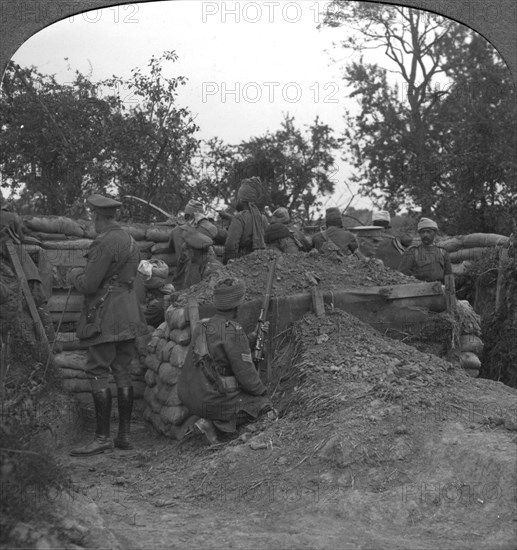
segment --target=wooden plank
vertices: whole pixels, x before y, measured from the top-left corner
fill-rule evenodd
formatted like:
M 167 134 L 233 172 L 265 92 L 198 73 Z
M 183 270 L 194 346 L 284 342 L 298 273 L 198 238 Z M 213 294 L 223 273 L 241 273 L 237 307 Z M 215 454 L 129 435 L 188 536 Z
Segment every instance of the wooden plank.
M 42 322 L 38 312 L 32 295 L 21 264 L 13 243 L 9 240 L 5 244 L 9 254 L 19 281 L 32 318 L 35 324 L 36 338 L 43 342 L 48 346 L 49 342 Z
M 66 312 L 79 312 L 82 310 L 84 302 L 84 295 L 77 293 L 71 293 L 68 299 L 68 304 L 67 301 L 67 292 L 59 291 L 54 291 L 54 292 L 48 301 L 48 307 L 51 312 L 62 312 L 65 308 L 66 304 Z
M 311 288 L 312 302 L 313 309 L 317 317 L 325 317 L 325 309 L 322 290 L 316 287 Z
M 339 293 L 346 293 L 351 295 L 372 296 L 379 296 L 391 300 L 417 297 L 422 296 L 428 296 L 443 295 L 443 291 L 441 283 L 437 282 L 423 282 L 421 283 L 413 283 L 398 285 L 351 288 L 344 287 L 339 289 Z

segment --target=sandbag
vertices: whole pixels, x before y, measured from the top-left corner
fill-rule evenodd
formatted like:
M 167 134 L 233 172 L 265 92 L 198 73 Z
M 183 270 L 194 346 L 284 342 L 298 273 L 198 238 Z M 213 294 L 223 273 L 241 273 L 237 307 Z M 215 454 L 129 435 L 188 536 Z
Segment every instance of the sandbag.
M 455 252 L 464 248 L 463 243 L 463 236 L 457 236 L 439 241 L 436 243 L 441 247 L 446 249 L 450 253 Z
M 34 231 L 40 231 L 46 233 L 62 233 L 68 236 L 84 237 L 84 230 L 77 222 L 69 218 L 61 216 L 49 216 L 45 217 L 34 217 L 25 219 L 25 224 Z
M 161 338 L 163 339 L 160 339 L 156 346 L 156 350 L 155 352 L 156 356 L 159 361 L 163 360 L 165 359 L 161 359 L 163 355 L 162 351 L 164 347 L 168 344 L 168 342 L 165 338 Z
M 190 327 L 187 327 L 183 329 L 172 329 L 170 334 L 170 338 L 174 343 L 179 344 L 185 346 L 189 344 L 191 339 L 191 334 Z
M 152 247 L 155 246 L 155 243 L 151 241 L 147 241 L 143 240 L 141 241 L 136 241 L 136 243 L 141 253 L 144 252 L 151 251 Z
M 460 346 L 462 352 L 471 352 L 478 356 L 482 354 L 484 345 L 483 341 L 479 337 L 474 334 L 463 334 L 460 338 Z
M 171 386 L 163 384 L 159 389 L 156 398 L 158 402 L 165 406 L 177 406 L 182 404 L 178 396 L 177 389 L 177 385 Z M 158 386 L 155 387 L 158 388 Z
M 158 374 L 160 380 L 165 384 L 171 386 L 175 385 L 177 382 L 181 371 L 178 367 L 174 367 L 167 362 L 162 362 L 160 366 Z
M 148 369 L 145 374 L 145 382 L 147 386 L 152 387 L 156 385 L 157 381 L 157 377 L 153 370 L 149 369 Z M 144 399 L 145 397 L 145 392 L 144 394 Z
M 84 237 L 90 239 L 95 239 L 97 235 L 95 228 L 95 224 L 93 221 L 87 220 L 77 220 L 77 222 L 81 227 L 82 228 L 84 233 Z
M 67 351 L 62 352 L 54 356 L 54 362 L 57 367 L 66 368 L 77 370 L 84 371 L 86 367 L 87 357 L 87 351 L 75 351 L 71 352 Z
M 510 238 L 503 235 L 489 233 L 475 233 L 467 235 L 463 238 L 463 248 L 493 247 L 498 246 L 503 246 L 507 244 Z
M 55 233 L 35 232 L 31 232 L 30 234 L 31 236 L 36 238 L 41 241 L 64 241 L 68 240 L 66 235 L 63 233 Z
M 479 369 L 481 366 L 481 362 L 478 356 L 471 352 L 461 352 L 460 357 L 460 366 L 465 369 Z
M 147 229 L 145 236 L 145 239 L 149 241 L 160 242 L 168 242 L 169 240 L 172 229 L 172 226 L 152 226 Z
M 161 243 L 156 243 L 152 245 L 151 252 L 153 254 L 159 254 L 166 253 L 166 254 L 170 252 L 168 243 L 163 243 L 159 242 Z
M 120 226 L 132 236 L 135 241 L 143 241 L 146 239 L 146 235 L 148 227 L 142 224 L 120 224 Z
M 164 338 L 165 338 L 165 330 L 167 326 L 166 322 L 164 321 L 155 329 L 153 333 L 153 337 Z
M 188 316 L 186 308 L 176 308 L 171 306 L 166 310 L 165 317 L 166 321 L 171 330 L 178 329 L 183 329 L 187 327 L 188 323 Z
M 90 246 L 94 240 L 88 239 L 74 239 L 76 240 L 58 241 L 42 241 L 42 247 L 46 249 L 57 250 L 87 250 Z
M 169 359 L 170 364 L 177 367 L 182 368 L 188 351 L 188 346 L 184 346 L 176 344 L 172 350 Z
M 186 407 L 182 405 L 172 406 L 163 407 L 160 413 L 162 420 L 167 423 L 175 425 L 179 425 L 183 423 L 188 417 L 190 413 Z
M 160 338 L 159 334 L 157 335 L 156 330 L 146 347 L 149 354 L 155 354 L 157 345 L 161 338 Z
M 152 370 L 153 372 L 158 373 L 160 362 L 157 357 L 153 354 L 149 354 L 145 359 L 144 363 L 146 367 Z
M 74 369 L 66 368 L 59 368 L 59 373 L 62 379 L 89 379 L 89 377 L 86 371 L 82 371 Z
M 157 356 L 159 360 L 167 362 L 168 361 L 173 348 L 176 342 L 172 341 L 167 341 L 167 343 L 161 349 L 159 354 L 157 349 Z
M 494 249 L 487 247 L 474 247 L 472 248 L 464 248 L 455 252 L 450 253 L 449 256 L 452 263 L 459 263 L 466 260 L 471 261 L 475 261 L 480 259 L 484 256 L 491 252 Z

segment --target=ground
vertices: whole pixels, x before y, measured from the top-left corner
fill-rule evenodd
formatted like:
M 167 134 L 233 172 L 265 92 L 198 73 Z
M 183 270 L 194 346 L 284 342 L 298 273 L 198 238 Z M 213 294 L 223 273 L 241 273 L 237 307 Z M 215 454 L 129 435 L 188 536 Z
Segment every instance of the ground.
M 276 420 L 260 420 L 211 448 L 199 435 L 190 434 L 181 442 L 160 438 L 140 421 L 133 422 L 134 451 L 118 451 L 83 459 L 68 457 L 71 439 L 56 440 L 56 456 L 69 476 L 69 485 L 59 493 L 60 527 L 38 538 L 41 547 L 50 540 L 69 548 L 150 548 L 265 548 L 408 549 L 514 549 L 517 538 L 516 391 L 498 382 L 471 378 L 441 359 L 385 337 L 344 312 L 328 311 L 324 319 L 308 313 L 288 336 L 277 342 L 271 393 L 280 417 Z M 28 528 L 10 542 L 29 540 Z M 87 441 L 92 434 L 82 431 L 76 441 Z

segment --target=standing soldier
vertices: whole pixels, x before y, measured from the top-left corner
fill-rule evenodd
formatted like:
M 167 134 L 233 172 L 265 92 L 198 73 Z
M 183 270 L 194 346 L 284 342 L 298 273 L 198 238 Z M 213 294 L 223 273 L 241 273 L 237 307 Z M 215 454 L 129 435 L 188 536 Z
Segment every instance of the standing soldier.
M 224 263 L 231 259 L 237 258 L 257 250 L 265 248 L 264 234 L 268 225 L 268 221 L 265 215 L 259 212 L 257 205 L 264 193 L 260 177 L 254 176 L 253 177 L 242 180 L 237 196 L 238 201 L 237 206 L 237 214 L 233 217 L 228 229 L 228 233 L 225 244 L 225 254 Z
M 179 381 L 178 390 L 179 398 L 192 414 L 200 417 L 195 425 L 207 438 L 210 443 L 217 443 L 217 429 L 226 432 L 234 432 L 237 425 L 254 419 L 271 411 L 275 414 L 270 400 L 266 394 L 266 388 L 260 379 L 252 358 L 250 345 L 257 336 L 253 333 L 248 337 L 237 320 L 238 309 L 244 298 L 246 288 L 243 280 L 235 278 L 228 278 L 218 282 L 214 289 L 214 305 L 217 311 L 213 317 L 201 320 L 195 328 Z M 264 323 L 263 331 L 268 329 L 268 323 Z
M 445 249 L 433 244 L 438 231 L 438 226 L 433 220 L 426 218 L 421 218 L 417 227 L 421 240 L 421 244 L 412 246 L 407 249 L 399 265 L 398 270 L 407 275 L 411 275 L 421 280 L 430 282 L 435 281 L 445 282 L 446 276 L 452 274 L 452 268 L 448 253 Z
M 110 420 L 112 397 L 108 375 L 113 374 L 117 388 L 119 419 L 119 429 L 115 444 L 118 449 L 132 449 L 129 439 L 130 424 L 133 402 L 133 390 L 129 367 L 136 354 L 136 338 L 148 332 L 133 284 L 136 277 L 140 258 L 139 250 L 133 238 L 114 221 L 115 215 L 121 203 L 94 193 L 87 201 L 92 208 L 97 236 L 87 251 L 87 263 L 85 267 L 72 269 L 69 274 L 70 283 L 86 297 L 77 329 L 77 337 L 88 346 L 87 373 L 91 383 L 96 416 L 96 432 L 93 442 L 71 451 L 71 456 L 89 456 L 113 449 L 113 442 L 110 436 Z

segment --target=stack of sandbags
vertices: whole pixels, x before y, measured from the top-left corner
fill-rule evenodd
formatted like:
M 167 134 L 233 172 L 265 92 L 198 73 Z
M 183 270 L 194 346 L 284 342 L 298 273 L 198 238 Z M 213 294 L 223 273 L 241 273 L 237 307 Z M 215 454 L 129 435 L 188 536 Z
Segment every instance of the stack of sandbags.
M 496 247 L 506 246 L 509 238 L 503 235 L 487 233 L 474 233 L 469 235 L 457 236 L 442 240 L 437 244 L 447 250 L 452 264 L 453 273 L 458 276 L 466 274 L 469 268 L 472 263 L 479 260 L 490 253 L 494 251 Z
M 465 300 L 460 300 L 457 302 L 458 316 L 460 323 L 460 364 L 471 377 L 478 377 L 481 366 L 480 357 L 483 351 L 484 344 L 480 337 L 481 333 L 480 316 L 476 314 L 469 302 Z
M 77 350 L 73 351 L 64 351 L 56 355 L 54 359 L 64 387 L 67 390 L 83 405 L 87 408 L 93 409 L 93 405 L 90 382 L 86 373 L 87 352 L 84 350 Z M 142 361 L 137 357 L 133 362 L 130 369 L 134 391 L 134 412 L 138 414 L 142 412 L 144 407 L 143 398 L 145 387 L 145 383 L 144 378 L 145 368 Z M 112 410 L 112 415 L 115 419 L 118 415 L 117 406 L 117 390 L 114 381 L 111 381 L 110 386 L 114 400 Z
M 174 439 L 181 439 L 190 425 L 188 409 L 179 400 L 177 390 L 177 383 L 184 363 L 191 337 L 191 332 L 187 308 L 177 308 L 170 306 L 166 312 L 166 320 L 155 330 L 147 347 L 148 354 L 145 360 L 147 371 L 145 375 L 146 388 L 144 394 L 146 406 L 144 410 L 144 420 L 148 421 L 158 432 Z

